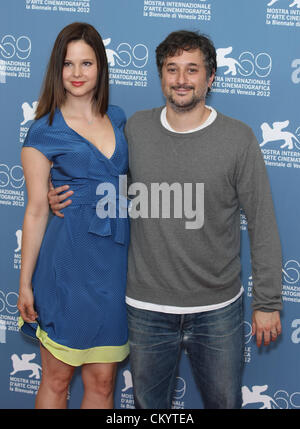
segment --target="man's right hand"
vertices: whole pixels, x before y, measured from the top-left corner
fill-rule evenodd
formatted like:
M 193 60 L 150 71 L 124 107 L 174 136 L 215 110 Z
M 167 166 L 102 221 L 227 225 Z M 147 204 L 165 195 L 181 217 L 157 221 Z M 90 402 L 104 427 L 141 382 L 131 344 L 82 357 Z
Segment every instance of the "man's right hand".
M 65 200 L 75 193 L 72 191 L 68 191 L 69 187 L 68 185 L 64 185 L 56 188 L 53 188 L 53 186 L 50 181 L 49 185 L 50 189 L 48 193 L 48 201 L 52 211 L 54 215 L 63 218 L 64 214 L 59 211 L 72 203 L 72 200 L 68 199 L 66 202 Z M 64 193 L 60 195 L 57 195 L 65 191 L 67 191 L 67 192 Z

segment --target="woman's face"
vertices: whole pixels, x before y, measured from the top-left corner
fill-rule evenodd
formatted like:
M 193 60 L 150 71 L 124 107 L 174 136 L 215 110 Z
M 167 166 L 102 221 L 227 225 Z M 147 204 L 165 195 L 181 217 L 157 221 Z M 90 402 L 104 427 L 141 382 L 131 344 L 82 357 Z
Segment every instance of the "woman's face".
M 98 71 L 96 55 L 92 47 L 82 40 L 76 40 L 78 41 L 73 41 L 68 44 L 66 56 L 64 61 L 62 77 L 64 88 L 65 88 L 67 97 L 80 97 L 91 98 L 93 97 L 98 77 Z

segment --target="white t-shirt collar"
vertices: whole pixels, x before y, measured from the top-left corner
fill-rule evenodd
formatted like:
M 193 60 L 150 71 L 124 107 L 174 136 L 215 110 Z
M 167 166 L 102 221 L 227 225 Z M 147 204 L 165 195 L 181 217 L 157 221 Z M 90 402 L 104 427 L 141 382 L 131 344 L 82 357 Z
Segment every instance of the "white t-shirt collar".
M 166 115 L 166 107 L 163 108 L 160 117 L 162 125 L 168 130 L 175 133 L 182 134 L 191 133 L 202 129 L 208 126 L 213 123 L 217 116 L 217 111 L 213 108 L 210 106 L 204 106 L 207 107 L 210 111 L 211 109 L 211 112 L 209 116 L 205 122 L 198 127 L 197 127 L 193 129 L 182 132 L 176 131 L 170 126 L 167 120 Z

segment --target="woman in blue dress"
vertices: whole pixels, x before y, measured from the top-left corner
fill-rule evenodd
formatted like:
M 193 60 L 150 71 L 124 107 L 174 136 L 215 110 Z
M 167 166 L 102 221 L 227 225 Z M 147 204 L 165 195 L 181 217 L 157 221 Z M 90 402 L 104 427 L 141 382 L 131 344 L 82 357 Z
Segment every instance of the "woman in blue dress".
M 36 408 L 66 408 L 68 387 L 76 367 L 81 366 L 84 390 L 81 408 L 113 408 L 113 392 L 117 363 L 125 359 L 128 353 L 125 294 L 129 237 L 129 220 L 127 216 L 126 198 L 119 196 L 120 178 L 126 175 L 128 167 L 128 153 L 123 131 L 125 120 L 124 112 L 117 106 L 108 105 L 108 67 L 104 45 L 99 34 L 92 26 L 82 23 L 74 23 L 64 28 L 57 37 L 51 56 L 36 114 L 36 119 L 28 133 L 21 155 L 28 195 L 28 201 L 23 224 L 22 263 L 18 306 L 20 313 L 20 327 L 24 333 L 38 338 L 41 344 L 42 378 L 36 401 Z M 48 224 L 49 207 L 47 198 L 49 173 L 54 187 L 67 183 L 72 191 L 76 191 L 71 205 L 65 208 L 62 219 L 54 215 Z M 110 201 L 107 194 L 101 199 L 100 184 L 112 186 L 115 190 L 115 201 Z M 111 215 L 99 217 L 99 202 L 103 212 Z M 106 212 L 106 206 L 115 208 Z

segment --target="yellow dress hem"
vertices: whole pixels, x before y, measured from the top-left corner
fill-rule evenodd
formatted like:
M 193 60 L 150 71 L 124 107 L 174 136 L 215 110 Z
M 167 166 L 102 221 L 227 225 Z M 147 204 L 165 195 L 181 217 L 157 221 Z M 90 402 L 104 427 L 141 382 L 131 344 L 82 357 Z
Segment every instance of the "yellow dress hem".
M 49 338 L 48 334 L 37 325 L 36 336 L 47 350 L 57 359 L 71 366 L 79 366 L 90 363 L 110 363 L 123 361 L 129 355 L 129 346 L 128 342 L 121 346 L 102 346 L 85 349 L 74 349 L 58 343 Z M 20 316 L 18 324 L 20 329 L 23 326 L 24 322 Z

